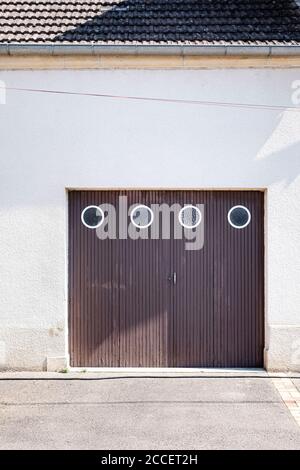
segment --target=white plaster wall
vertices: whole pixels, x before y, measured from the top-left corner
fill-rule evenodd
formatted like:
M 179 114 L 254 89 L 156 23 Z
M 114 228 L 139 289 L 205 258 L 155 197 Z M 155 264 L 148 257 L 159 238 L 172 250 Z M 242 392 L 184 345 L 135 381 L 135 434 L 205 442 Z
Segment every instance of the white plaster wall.
M 0 368 L 40 369 L 46 366 L 46 358 L 63 357 L 67 354 L 66 337 L 66 187 L 91 188 L 103 187 L 267 188 L 266 207 L 267 218 L 266 289 L 266 360 L 269 368 L 300 369 L 300 111 L 265 110 L 107 99 L 91 97 L 30 93 L 7 90 L 6 104 L 0 104 L 0 321 Z M 280 70 L 250 70 L 96 71 L 9 71 L 0 73 L 0 79 L 9 87 L 37 88 L 213 101 L 251 103 L 291 106 L 292 82 L 300 79 L 300 69 Z

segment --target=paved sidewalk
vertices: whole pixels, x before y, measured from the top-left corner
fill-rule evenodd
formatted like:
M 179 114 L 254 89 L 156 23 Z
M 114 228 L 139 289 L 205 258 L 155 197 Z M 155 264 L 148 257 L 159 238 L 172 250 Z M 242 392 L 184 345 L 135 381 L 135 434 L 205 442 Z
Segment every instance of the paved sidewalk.
M 293 382 L 295 386 L 298 390 L 300 393 L 300 376 L 297 378 L 293 379 Z
M 283 401 L 300 427 L 300 393 L 297 387 L 297 382 L 300 379 L 295 379 L 293 380 L 287 377 L 285 378 L 273 378 L 273 382 Z
M 300 449 L 300 427 L 283 401 L 271 378 L 265 373 L 248 373 L 237 372 L 230 374 L 215 372 L 204 374 L 177 374 L 173 376 L 152 378 L 133 374 L 94 374 L 90 373 L 76 374 L 0 374 L 0 449 L 194 449 Z

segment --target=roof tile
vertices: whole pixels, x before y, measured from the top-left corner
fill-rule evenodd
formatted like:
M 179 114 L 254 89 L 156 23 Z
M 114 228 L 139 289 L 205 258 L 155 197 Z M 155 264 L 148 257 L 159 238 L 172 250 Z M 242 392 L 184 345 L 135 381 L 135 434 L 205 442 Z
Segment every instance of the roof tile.
M 300 8 L 294 0 L 217 0 L 63 0 L 5 0 L 0 2 L 0 43 L 60 43 L 73 44 L 84 43 L 107 44 L 203 44 L 276 45 L 295 44 L 300 45 Z

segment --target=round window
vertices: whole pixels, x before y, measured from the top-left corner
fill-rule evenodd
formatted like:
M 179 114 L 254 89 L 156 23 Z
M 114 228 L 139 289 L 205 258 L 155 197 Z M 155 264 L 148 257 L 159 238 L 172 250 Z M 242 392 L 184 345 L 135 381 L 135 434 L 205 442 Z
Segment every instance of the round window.
M 130 218 L 133 225 L 138 228 L 147 228 L 152 224 L 154 217 L 153 211 L 147 206 L 145 205 L 137 205 L 132 211 L 130 215 Z
M 180 211 L 178 215 L 178 219 L 180 224 L 184 227 L 190 229 L 192 229 L 196 227 L 200 224 L 202 217 L 200 209 L 198 207 L 191 205 L 185 205 Z
M 249 210 L 245 207 L 241 205 L 238 205 L 231 208 L 228 213 L 228 221 L 231 226 L 235 228 L 240 229 L 244 228 L 250 223 L 251 219 L 251 214 Z
M 103 211 L 100 207 L 92 205 L 88 206 L 82 211 L 81 216 L 81 220 L 83 224 L 84 225 L 88 228 L 92 229 L 96 229 L 98 227 L 103 223 L 104 219 L 104 215 Z

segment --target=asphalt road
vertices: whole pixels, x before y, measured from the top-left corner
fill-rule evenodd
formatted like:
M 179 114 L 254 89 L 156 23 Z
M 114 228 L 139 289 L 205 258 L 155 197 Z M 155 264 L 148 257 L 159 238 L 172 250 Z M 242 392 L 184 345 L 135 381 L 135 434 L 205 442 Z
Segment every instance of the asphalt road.
M 200 376 L 195 377 L 185 376 L 173 378 L 125 377 L 114 374 L 103 376 L 87 373 L 75 376 L 83 380 L 70 380 L 75 375 L 63 374 L 52 375 L 51 381 L 46 374 L 35 375 L 39 380 L 23 380 L 24 374 L 0 374 L 0 449 L 202 449 L 300 449 L 300 428 L 289 412 L 268 376 L 256 377 L 222 376 L 217 378 Z M 14 377 L 22 380 L 5 380 L 5 377 Z

